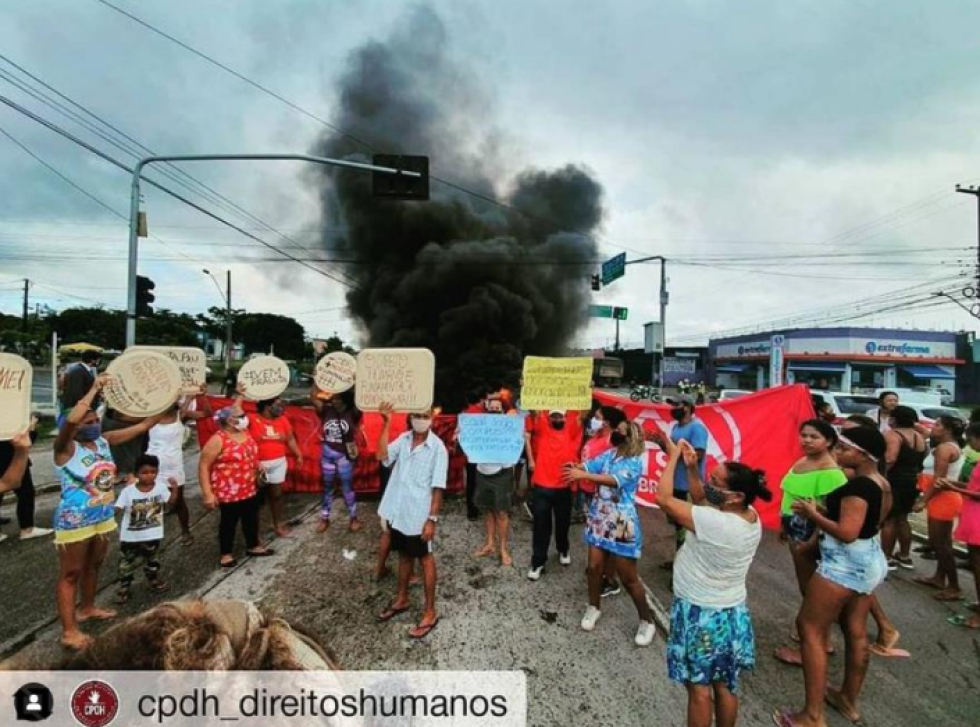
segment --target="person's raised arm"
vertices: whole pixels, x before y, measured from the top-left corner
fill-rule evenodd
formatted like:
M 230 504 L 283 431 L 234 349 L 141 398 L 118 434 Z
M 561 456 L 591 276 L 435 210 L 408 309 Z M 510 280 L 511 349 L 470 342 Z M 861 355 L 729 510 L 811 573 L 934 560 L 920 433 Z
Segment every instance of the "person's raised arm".
M 53 443 L 54 461 L 56 465 L 64 465 L 74 452 L 74 437 L 78 427 L 92 408 L 93 403 L 104 385 L 110 379 L 106 373 L 95 378 L 88 392 L 79 400 L 68 414 Z
M 31 444 L 31 440 L 29 432 L 24 432 L 12 438 L 13 455 L 9 465 L 0 480 L 0 494 L 19 488 L 26 472 Z
M 674 497 L 674 480 L 677 468 L 681 460 L 681 449 L 679 445 L 684 442 L 674 444 L 668 435 L 662 435 L 659 441 L 668 456 L 668 463 L 658 482 L 658 498 L 657 503 L 665 513 L 678 524 L 694 533 L 695 528 L 693 519 L 692 504 Z
M 378 411 L 383 423 L 377 444 L 376 453 L 376 459 L 380 462 L 384 463 L 388 458 L 389 448 L 389 433 L 391 420 L 393 412 L 393 406 L 387 402 L 382 402 L 379 407 Z
M 322 416 L 326 404 L 325 400 L 321 398 L 322 391 L 315 382 L 314 382 L 311 388 L 309 398 L 314 409 L 318 415 Z
M 202 384 L 198 392 L 181 407 L 179 415 L 181 420 L 199 420 L 213 416 L 213 410 L 207 392 L 207 388 L 206 384 Z M 194 407 L 200 401 L 200 407 Z
M 219 434 L 214 434 L 207 442 L 200 455 L 198 469 L 198 477 L 202 492 L 202 503 L 206 509 L 212 510 L 217 506 L 217 501 L 214 495 L 211 483 L 211 470 L 222 449 L 222 443 Z
M 159 414 L 154 416 L 146 418 L 135 424 L 125 428 L 103 433 L 103 436 L 110 445 L 118 445 L 129 441 L 147 432 L 161 420 L 163 415 Z
M 690 494 L 692 503 L 696 505 L 700 504 L 705 500 L 704 485 L 701 478 L 700 469 L 700 459 L 696 450 L 685 441 L 681 447 L 681 455 L 683 460 L 683 464 L 686 468 Z

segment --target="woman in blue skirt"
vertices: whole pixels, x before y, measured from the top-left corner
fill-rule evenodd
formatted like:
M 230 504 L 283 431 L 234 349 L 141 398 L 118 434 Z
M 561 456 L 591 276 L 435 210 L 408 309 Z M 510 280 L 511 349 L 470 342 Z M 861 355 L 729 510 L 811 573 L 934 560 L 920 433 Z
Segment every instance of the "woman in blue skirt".
M 664 436 L 658 440 L 670 458 L 658 486 L 658 504 L 671 519 L 689 531 L 675 561 L 673 572 L 674 596 L 668 652 L 668 672 L 671 679 L 684 684 L 688 692 L 688 725 L 710 725 L 713 711 L 716 725 L 735 725 L 738 711 L 738 684 L 741 671 L 752 669 L 755 663 L 754 631 L 746 604 L 746 576 L 761 539 L 761 519 L 752 506 L 757 497 L 769 502 L 773 495 L 766 489 L 764 472 L 736 462 L 719 464 L 711 473 L 706 484 L 701 482 L 696 451 L 684 441 L 674 444 Z M 676 467 L 687 467 L 691 503 L 674 497 L 673 489 Z

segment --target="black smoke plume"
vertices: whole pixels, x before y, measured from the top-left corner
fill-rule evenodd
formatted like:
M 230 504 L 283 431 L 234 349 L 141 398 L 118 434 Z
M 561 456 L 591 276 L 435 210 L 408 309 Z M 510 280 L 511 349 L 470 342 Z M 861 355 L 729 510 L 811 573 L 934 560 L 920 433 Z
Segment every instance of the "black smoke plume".
M 371 151 L 429 155 L 433 175 L 452 182 L 449 186 L 433 180 L 429 202 L 391 202 L 372 198 L 370 173 L 326 168 L 320 187 L 322 240 L 331 257 L 343 259 L 341 272 L 354 283 L 347 295 L 348 310 L 364 330 L 364 345 L 375 347 L 429 347 L 437 360 L 437 401 L 451 410 L 459 409 L 467 393 L 479 387 L 516 386 L 524 355 L 558 355 L 565 353 L 574 333 L 587 321 L 590 274 L 595 271 L 596 245 L 590 235 L 602 221 L 602 187 L 584 169 L 570 164 L 554 171 L 524 170 L 504 183 L 507 160 L 503 158 L 485 97 L 465 66 L 455 62 L 443 24 L 431 10 L 414 10 L 385 42 L 369 42 L 352 53 L 340 82 L 335 126 L 358 137 L 354 140 L 342 132 L 327 134 L 315 144 L 314 154 L 354 160 L 369 160 Z M 502 199 L 508 209 L 480 198 Z

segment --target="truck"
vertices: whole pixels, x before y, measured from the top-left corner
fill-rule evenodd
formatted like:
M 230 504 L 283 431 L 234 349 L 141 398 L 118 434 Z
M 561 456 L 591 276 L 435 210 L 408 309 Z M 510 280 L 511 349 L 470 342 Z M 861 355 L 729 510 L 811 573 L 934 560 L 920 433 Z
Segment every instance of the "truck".
M 593 370 L 593 378 L 594 386 L 598 388 L 617 388 L 621 386 L 624 372 L 624 364 L 622 360 L 614 357 L 598 357 L 594 359 Z

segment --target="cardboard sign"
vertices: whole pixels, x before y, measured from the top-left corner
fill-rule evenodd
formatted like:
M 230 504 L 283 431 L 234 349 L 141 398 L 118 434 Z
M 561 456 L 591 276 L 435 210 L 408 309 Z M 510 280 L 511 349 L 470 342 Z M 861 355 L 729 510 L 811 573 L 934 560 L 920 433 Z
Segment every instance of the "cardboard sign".
M 7 353 L 0 353 L 0 441 L 10 440 L 30 427 L 33 370 L 31 364 L 20 356 Z
M 568 410 L 578 411 L 590 409 L 592 394 L 591 385 L 594 359 L 587 357 L 554 358 L 529 356 L 524 359 L 523 384 L 520 397 L 522 409 L 531 411 Z
M 317 364 L 314 375 L 314 379 L 317 386 L 321 391 L 333 393 L 341 393 L 350 389 L 355 383 L 357 360 L 351 355 L 341 351 L 335 351 L 324 356 Z
M 111 408 L 127 416 L 144 418 L 158 414 L 168 409 L 180 395 L 182 380 L 178 367 L 170 358 L 154 351 L 138 350 L 128 350 L 110 363 L 106 371 L 112 378 L 104 389 L 106 400 Z
M 254 401 L 270 399 L 280 396 L 288 387 L 290 382 L 290 373 L 288 365 L 282 360 L 275 356 L 267 355 L 251 359 L 243 365 L 238 374 L 238 382 L 245 386 L 244 392 L 247 399 Z
M 435 356 L 429 349 L 392 348 L 388 349 L 366 349 L 357 356 L 356 386 L 355 405 L 363 411 L 376 411 L 383 402 L 390 402 L 396 410 L 410 412 L 426 410 L 432 406 L 434 396 Z
M 181 394 L 198 394 L 201 386 L 206 384 L 207 368 L 207 356 L 203 350 L 192 347 L 140 346 L 132 346 L 126 350 L 139 350 L 154 351 L 166 356 L 178 366 L 182 379 L 182 385 Z
M 498 464 L 502 466 L 510 466 L 516 464 L 524 448 L 524 416 L 500 414 L 460 414 L 458 418 L 459 430 L 459 441 L 470 463 L 479 464 Z

